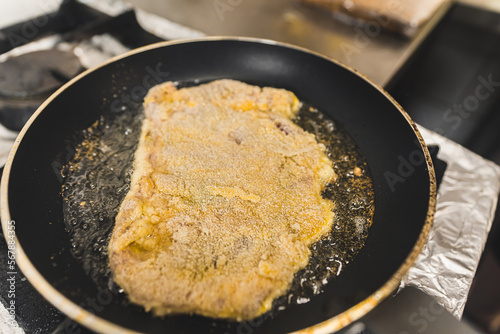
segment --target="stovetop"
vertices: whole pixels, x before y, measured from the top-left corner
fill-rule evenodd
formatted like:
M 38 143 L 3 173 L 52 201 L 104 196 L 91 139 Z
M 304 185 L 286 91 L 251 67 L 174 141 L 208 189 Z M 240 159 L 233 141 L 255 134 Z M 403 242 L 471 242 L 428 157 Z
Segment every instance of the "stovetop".
M 492 130 L 488 130 L 489 136 L 481 135 L 481 128 L 496 128 L 490 124 L 497 124 L 498 116 L 492 112 L 498 105 L 500 90 L 492 83 L 489 99 L 482 100 L 475 113 L 470 112 L 470 117 L 465 117 L 453 109 L 454 104 L 465 102 L 483 80 L 500 81 L 500 69 L 495 61 L 498 57 L 498 32 L 500 25 L 500 18 L 488 12 L 484 13 L 466 6 L 458 5 L 453 7 L 436 30 L 422 46 L 407 65 L 393 79 L 387 88 L 416 120 L 432 130 L 439 129 L 440 123 L 448 125 L 443 134 L 455 139 L 489 158 L 500 157 L 493 144 L 500 138 L 494 136 Z M 13 130 L 18 130 L 46 97 L 78 73 L 115 54 L 144 45 L 163 40 L 144 30 L 137 22 L 134 11 L 126 11 L 114 17 L 105 14 L 76 1 L 65 1 L 56 14 L 45 15 L 46 23 L 27 39 L 23 32 L 27 25 L 38 25 L 42 19 L 38 18 L 12 26 L 0 32 L 0 62 L 4 55 L 31 45 L 34 40 L 42 40 L 50 49 L 12 58 L 8 62 L 0 63 L 0 123 Z M 16 319 L 20 327 L 27 333 L 92 333 L 67 318 L 43 299 L 33 288 L 19 270 L 15 268 L 16 276 Z M 436 158 L 438 148 L 432 148 L 433 158 L 439 181 L 447 168 L 445 162 Z M 447 122 L 443 115 L 458 116 L 447 112 L 448 108 L 458 114 L 464 125 L 456 131 L 452 128 L 453 122 Z M 0 240 L 0 266 L 7 268 L 7 246 L 2 234 Z M 26 63 L 32 64 L 31 70 L 23 76 L 16 76 L 11 70 L 16 66 L 25 68 Z M 0 273 L 0 291 L 8 291 L 7 271 Z M 478 27 L 469 16 L 471 12 L 477 17 L 488 17 Z M 477 35 L 484 36 L 486 43 L 473 43 Z M 445 60 L 458 59 L 457 63 L 444 66 L 442 56 Z M 477 137 L 489 137 L 482 147 Z M 471 46 L 476 46 L 476 58 L 472 55 Z M 0 298 L 5 307 L 7 300 L 2 293 Z M 25 36 L 13 42 L 12 36 Z M 474 119 L 474 130 L 467 130 Z M 475 72 L 467 68 L 472 62 Z M 50 64 L 46 59 L 58 59 Z M 483 94 L 488 93 L 488 85 L 483 90 Z M 442 120 L 439 124 L 434 122 L 436 118 Z M 439 79 L 446 81 L 439 86 Z M 429 110 L 437 115 L 429 116 Z M 35 81 L 41 84 L 32 85 Z M 482 61 L 477 60 L 479 54 Z

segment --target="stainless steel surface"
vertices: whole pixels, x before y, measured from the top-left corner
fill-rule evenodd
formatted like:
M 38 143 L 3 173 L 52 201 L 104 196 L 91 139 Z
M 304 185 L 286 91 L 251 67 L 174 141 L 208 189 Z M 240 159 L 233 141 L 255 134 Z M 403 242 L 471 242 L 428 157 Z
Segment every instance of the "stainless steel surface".
M 412 39 L 383 33 L 381 28 L 388 23 L 382 20 L 375 20 L 366 25 L 351 26 L 320 12 L 304 6 L 293 0 L 255 0 L 249 1 L 235 0 L 127 0 L 132 4 L 150 13 L 162 16 L 171 21 L 202 32 L 209 35 L 223 35 L 246 36 L 271 39 L 301 46 L 334 58 L 356 69 L 369 77 L 377 83 L 384 86 L 404 63 L 446 12 L 452 2 L 446 2 L 418 32 Z M 387 1 L 389 7 L 392 1 Z
M 500 190 L 500 166 L 475 154 L 450 140 L 424 128 L 419 126 L 422 135 L 428 145 L 438 145 L 440 149 L 438 158 L 447 162 L 448 165 L 439 188 L 433 227 L 430 232 L 428 240 L 417 260 L 402 281 L 402 286 L 413 286 L 418 288 L 434 298 L 451 313 L 457 318 L 461 318 L 468 294 L 471 285 L 488 236 L 495 213 L 497 201 Z
M 480 8 L 486 10 L 500 13 L 500 1 L 496 0 L 458 0 L 457 2 L 461 3 Z

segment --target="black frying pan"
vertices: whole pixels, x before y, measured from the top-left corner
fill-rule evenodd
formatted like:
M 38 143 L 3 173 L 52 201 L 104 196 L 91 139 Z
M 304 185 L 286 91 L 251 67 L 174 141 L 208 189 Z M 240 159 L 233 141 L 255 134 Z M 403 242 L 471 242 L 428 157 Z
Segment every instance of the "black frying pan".
M 69 316 L 96 331 L 108 333 L 134 331 L 153 333 L 283 333 L 312 327 L 310 333 L 327 333 L 342 327 L 365 314 L 396 288 L 402 276 L 412 264 L 424 243 L 433 217 L 435 201 L 435 178 L 428 151 L 414 125 L 404 111 L 383 90 L 352 70 L 317 54 L 291 46 L 253 39 L 228 39 L 211 38 L 192 41 L 156 44 L 132 52 L 79 76 L 63 87 L 44 103 L 21 132 L 7 163 L 1 184 L 1 216 L 5 235 L 7 222 L 12 219 L 16 222 L 18 265 L 32 284 L 44 297 Z M 80 263 L 71 256 L 69 239 L 63 223 L 60 176 L 57 168 L 71 159 L 66 140 L 96 121 L 102 113 L 123 112 L 139 106 L 145 93 L 145 82 L 174 80 L 187 81 L 199 80 L 206 81 L 220 78 L 231 78 L 254 84 L 279 87 L 291 90 L 301 99 L 327 113 L 347 130 L 365 155 L 371 171 L 375 187 L 375 216 L 366 244 L 355 260 L 345 268 L 340 276 L 328 285 L 325 292 L 315 297 L 308 303 L 291 307 L 271 319 L 264 317 L 252 322 L 235 323 L 195 316 L 170 316 L 163 319 L 153 317 L 140 308 L 123 302 L 106 291 L 99 291 L 91 279 L 85 275 Z

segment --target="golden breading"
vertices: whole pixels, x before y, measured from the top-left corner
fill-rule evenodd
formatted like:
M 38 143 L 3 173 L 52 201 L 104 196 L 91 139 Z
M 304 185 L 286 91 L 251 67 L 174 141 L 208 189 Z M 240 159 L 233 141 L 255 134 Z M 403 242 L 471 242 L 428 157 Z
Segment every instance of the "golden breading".
M 321 192 L 334 175 L 331 161 L 326 157 L 324 145 L 316 143 L 315 137 L 290 121 L 299 109 L 299 102 L 293 93 L 281 89 L 262 88 L 231 80 L 219 80 L 207 84 L 178 90 L 170 81 L 152 88 L 144 100 L 145 117 L 135 158 L 131 187 L 120 208 L 109 246 L 109 257 L 114 279 L 126 292 L 130 300 L 159 315 L 174 313 L 195 313 L 216 318 L 251 319 L 269 310 L 273 300 L 288 289 L 296 272 L 307 265 L 310 253 L 309 246 L 330 230 L 333 219 L 332 202 L 322 198 Z

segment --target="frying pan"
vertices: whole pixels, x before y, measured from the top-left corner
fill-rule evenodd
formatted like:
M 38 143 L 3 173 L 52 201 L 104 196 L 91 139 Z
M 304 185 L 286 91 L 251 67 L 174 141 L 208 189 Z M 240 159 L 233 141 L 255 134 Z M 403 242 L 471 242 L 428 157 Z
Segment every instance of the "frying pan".
M 402 277 L 415 260 L 425 242 L 434 214 L 436 190 L 434 172 L 428 151 L 415 125 L 397 103 L 379 87 L 352 69 L 325 57 L 300 48 L 270 41 L 245 38 L 205 38 L 201 39 L 153 44 L 113 59 L 100 67 L 83 73 L 61 88 L 42 105 L 23 128 L 8 158 L 1 184 L 1 217 L 5 236 L 9 220 L 15 220 L 17 263 L 30 282 L 46 299 L 71 318 L 95 331 L 106 333 L 284 333 L 303 330 L 308 333 L 329 333 L 343 327 L 367 313 L 394 291 Z M 366 244 L 354 261 L 318 295 L 307 303 L 290 307 L 271 318 L 266 316 L 242 323 L 211 319 L 199 316 L 179 315 L 156 318 L 106 291 L 99 290 L 95 283 L 85 274 L 81 264 L 71 254 L 69 237 L 64 225 L 61 192 L 62 181 L 57 167 L 68 162 L 71 156 L 67 143 L 70 138 L 92 124 L 103 114 L 111 112 L 126 112 L 140 106 L 146 80 L 175 81 L 215 80 L 222 78 L 231 78 L 253 84 L 284 88 L 292 91 L 302 100 L 310 103 L 342 125 L 365 155 L 373 178 L 375 194 L 375 214 Z

